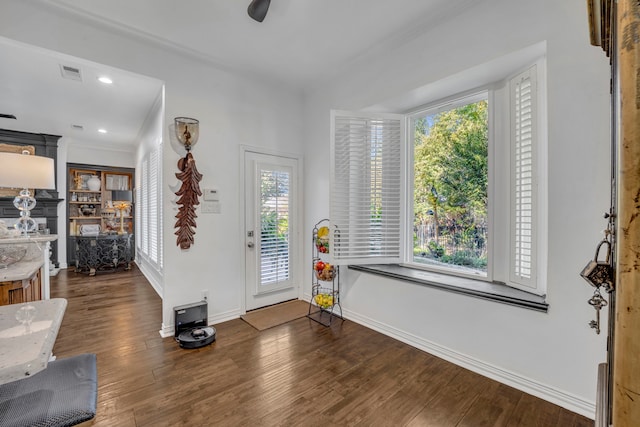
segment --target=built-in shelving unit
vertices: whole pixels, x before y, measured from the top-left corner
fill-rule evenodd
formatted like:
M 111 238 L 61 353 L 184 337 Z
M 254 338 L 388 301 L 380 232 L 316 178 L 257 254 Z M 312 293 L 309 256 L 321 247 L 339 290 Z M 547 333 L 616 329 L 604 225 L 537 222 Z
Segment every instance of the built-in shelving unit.
M 135 176 L 134 169 L 81 164 L 67 164 L 67 234 L 68 238 L 67 249 L 68 264 L 72 265 L 76 260 L 76 236 L 86 236 L 124 234 L 134 234 L 134 207 L 133 199 Z

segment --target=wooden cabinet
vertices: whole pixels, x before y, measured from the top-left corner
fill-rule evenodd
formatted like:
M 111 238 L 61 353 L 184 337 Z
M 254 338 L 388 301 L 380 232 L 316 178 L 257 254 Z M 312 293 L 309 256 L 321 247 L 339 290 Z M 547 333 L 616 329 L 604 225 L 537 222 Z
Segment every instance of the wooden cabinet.
M 42 294 L 40 272 L 39 270 L 30 277 L 26 279 L 0 282 L 0 305 L 5 305 L 42 300 Z
M 122 270 L 129 270 L 133 261 L 133 253 L 134 241 L 132 233 L 124 235 L 77 236 L 73 238 L 76 262 L 75 260 L 75 271 L 87 273 L 92 276 L 99 272 Z
M 78 164 L 67 164 L 68 191 L 67 198 L 68 237 L 67 250 L 68 265 L 73 265 L 77 260 L 74 236 L 84 236 L 130 234 L 134 234 L 134 208 L 133 197 L 135 177 L 134 169 Z

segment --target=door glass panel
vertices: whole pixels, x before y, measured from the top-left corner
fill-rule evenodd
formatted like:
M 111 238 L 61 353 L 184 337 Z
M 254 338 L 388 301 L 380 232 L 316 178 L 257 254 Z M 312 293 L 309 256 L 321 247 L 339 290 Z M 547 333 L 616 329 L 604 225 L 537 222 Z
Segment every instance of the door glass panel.
M 280 170 L 260 169 L 260 221 L 261 225 L 260 248 L 260 286 L 271 285 L 289 280 L 290 272 L 290 262 L 289 258 L 290 242 L 289 213 L 290 173 Z

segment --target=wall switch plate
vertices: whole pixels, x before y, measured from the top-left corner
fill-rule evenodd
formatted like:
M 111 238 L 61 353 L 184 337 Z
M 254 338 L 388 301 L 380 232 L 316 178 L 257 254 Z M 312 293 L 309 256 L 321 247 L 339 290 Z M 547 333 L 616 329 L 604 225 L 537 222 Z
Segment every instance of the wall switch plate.
M 221 211 L 220 202 L 218 201 L 203 201 L 201 205 L 203 214 L 210 213 L 220 213 Z

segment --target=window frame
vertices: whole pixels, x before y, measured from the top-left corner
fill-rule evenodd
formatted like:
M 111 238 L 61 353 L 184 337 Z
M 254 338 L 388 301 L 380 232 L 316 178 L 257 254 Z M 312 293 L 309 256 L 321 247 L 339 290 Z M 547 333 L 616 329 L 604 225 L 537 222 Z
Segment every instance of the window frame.
M 421 106 L 406 113 L 407 119 L 407 129 L 404 143 L 406 148 L 406 166 L 404 171 L 404 180 L 406 200 L 403 204 L 405 210 L 404 214 L 405 220 L 403 256 L 400 265 L 406 267 L 476 280 L 492 282 L 493 278 L 493 269 L 491 259 L 493 244 L 492 225 L 493 209 L 494 211 L 492 180 L 492 155 L 494 148 L 494 143 L 492 135 L 493 129 L 491 122 L 494 113 L 492 103 L 493 93 L 487 86 L 458 94 Z M 487 218 L 489 231 L 487 235 L 487 248 L 488 258 L 486 275 L 466 273 L 453 267 L 439 266 L 418 263 L 413 261 L 413 250 L 414 196 L 414 156 L 413 141 L 415 130 L 415 120 L 429 114 L 435 114 L 477 102 L 485 99 L 488 104 L 488 115 L 487 119 L 488 135 L 487 162 L 488 160 L 487 187 Z

